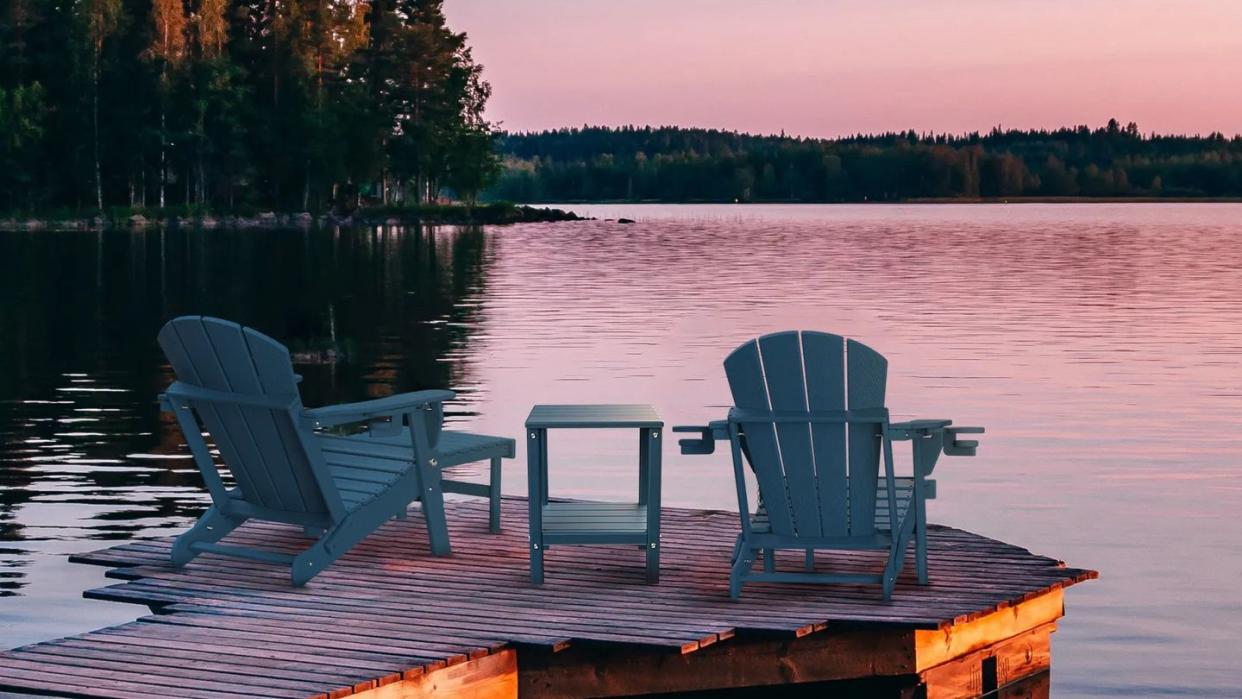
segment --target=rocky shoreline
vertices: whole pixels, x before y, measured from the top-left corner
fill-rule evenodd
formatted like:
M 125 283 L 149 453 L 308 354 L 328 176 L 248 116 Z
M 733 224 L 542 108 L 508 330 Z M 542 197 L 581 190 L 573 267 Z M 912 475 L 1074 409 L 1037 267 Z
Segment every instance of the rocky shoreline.
M 263 212 L 251 216 L 233 215 L 163 216 L 134 213 L 124 217 L 106 217 L 102 216 L 61 218 L 41 217 L 0 217 L 0 231 L 143 229 L 151 227 L 165 227 L 207 229 L 226 228 L 230 229 L 299 228 L 363 225 L 389 225 L 394 226 L 416 224 L 443 225 L 495 225 L 516 223 L 590 220 L 569 211 L 539 207 L 492 204 L 470 208 L 462 206 L 440 206 L 411 209 L 362 209 L 347 215 L 326 214 L 314 215 L 308 212 L 285 213 Z

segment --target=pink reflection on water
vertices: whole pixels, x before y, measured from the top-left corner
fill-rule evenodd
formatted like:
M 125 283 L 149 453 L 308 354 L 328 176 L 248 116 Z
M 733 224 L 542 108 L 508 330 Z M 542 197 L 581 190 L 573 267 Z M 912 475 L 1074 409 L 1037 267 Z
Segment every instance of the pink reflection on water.
M 889 405 L 899 417 L 943 417 L 988 427 L 978 458 L 943 459 L 937 470 L 941 496 L 930 508 L 931 517 L 1102 570 L 1102 581 L 1070 596 L 1077 608 L 1058 634 L 1058 690 L 1078 694 L 1103 691 L 1099 678 L 1120 669 L 1125 690 L 1142 694 L 1170 687 L 1168 677 L 1145 668 L 1200 666 L 1199 689 L 1218 687 L 1223 641 L 1242 632 L 1234 582 L 1242 575 L 1242 546 L 1234 513 L 1242 508 L 1242 490 L 1228 485 L 1242 472 L 1242 246 L 1242 205 L 589 207 L 588 214 L 639 218 L 632 227 L 603 222 L 494 229 L 477 336 L 465 347 L 462 368 L 479 429 L 517 437 L 527 409 L 534 402 L 651 402 L 671 425 L 720 418 L 730 401 L 720 365 L 727 352 L 750 336 L 791 328 L 821 329 L 856 337 L 890 358 Z M 567 496 L 626 499 L 636 487 L 632 435 L 554 435 L 551 447 L 552 491 Z M 684 457 L 665 448 L 665 501 L 677 505 L 735 508 L 728 456 Z M 1155 608 L 1179 621 L 1165 626 L 1135 620 Z M 507 474 L 509 492 L 523 492 L 522 458 Z

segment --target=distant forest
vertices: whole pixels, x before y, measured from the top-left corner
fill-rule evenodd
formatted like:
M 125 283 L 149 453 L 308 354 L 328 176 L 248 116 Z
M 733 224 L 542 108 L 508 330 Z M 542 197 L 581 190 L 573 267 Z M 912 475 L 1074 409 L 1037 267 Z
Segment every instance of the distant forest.
M 485 197 L 522 202 L 640 200 L 684 202 L 699 201 L 835 202 L 896 201 L 927 198 L 1082 197 L 1242 197 L 1242 137 L 1141 134 L 1137 124 L 1112 121 L 1095 130 L 1086 126 L 1048 131 L 1001 130 L 957 136 L 910 132 L 855 136 L 833 140 L 749 135 L 725 131 L 669 127 L 581 128 L 502 135 L 503 173 Z
M 476 196 L 519 202 L 631 200 L 821 202 L 996 197 L 1242 197 L 1242 137 L 1144 135 L 1134 123 L 1043 131 L 1000 130 L 956 136 L 906 132 L 822 140 L 673 127 L 581 128 L 532 133 L 499 133 L 483 114 L 491 92 L 463 34 L 447 27 L 442 0 L 0 0 L 0 214 L 181 212 L 340 211 L 368 205 L 414 205 L 454 198 L 472 203 Z
M 440 0 L 3 0 L 0 4 L 0 213 L 55 210 L 92 211 L 177 207 L 191 211 L 236 210 L 318 211 L 330 207 L 352 207 L 365 197 L 376 203 L 422 203 L 449 191 L 470 200 L 495 172 L 494 131 L 482 116 L 490 91 L 463 35 L 447 27 Z

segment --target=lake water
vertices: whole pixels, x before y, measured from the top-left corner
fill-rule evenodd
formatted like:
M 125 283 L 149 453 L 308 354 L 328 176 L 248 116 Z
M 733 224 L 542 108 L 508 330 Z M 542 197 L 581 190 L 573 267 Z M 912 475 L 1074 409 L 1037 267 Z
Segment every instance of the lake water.
M 431 386 L 457 389 L 451 422 L 520 439 L 523 418 L 533 402 L 650 402 L 671 425 L 720 418 L 729 400 L 720 362 L 735 345 L 757 334 L 789 328 L 821 329 L 858 338 L 890 358 L 890 405 L 897 417 L 943 417 L 988 427 L 976 459 L 942 458 L 930 517 L 1101 571 L 1101 578 L 1067 592 L 1067 615 L 1054 637 L 1054 696 L 1238 696 L 1242 689 L 1242 523 L 1242 205 L 1029 205 L 949 206 L 574 206 L 581 214 L 638 219 L 632 226 L 600 221 L 473 229 L 276 231 L 0 233 L 0 647 L 14 646 L 133 619 L 142 608 L 81 599 L 82 590 L 105 584 L 101 569 L 66 563 L 65 555 L 136 537 L 166 536 L 186 526 L 208 502 L 174 425 L 159 413 L 154 397 L 172 378 L 154 340 L 161 323 L 178 314 L 207 313 L 250 324 L 297 348 L 320 347 L 334 334 L 346 357 L 334 365 L 304 365 L 306 404 L 349 401 Z M 553 494 L 622 499 L 636 487 L 629 439 L 595 445 L 558 438 L 551 477 Z M 672 506 L 736 507 L 728 455 L 694 457 L 665 452 L 665 501 Z M 506 492 L 524 493 L 523 458 L 506 465 Z

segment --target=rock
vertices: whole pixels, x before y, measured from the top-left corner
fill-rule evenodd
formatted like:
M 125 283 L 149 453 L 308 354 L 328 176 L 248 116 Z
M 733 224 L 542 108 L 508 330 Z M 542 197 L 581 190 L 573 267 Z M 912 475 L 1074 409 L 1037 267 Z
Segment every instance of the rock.
M 327 349 L 298 351 L 291 352 L 290 356 L 293 363 L 307 365 L 330 365 L 338 363 L 344 359 L 343 353 L 334 348 L 325 348 Z
M 301 226 L 308 226 L 312 224 L 314 220 L 311 214 L 307 212 L 302 212 L 292 216 L 291 221 L 294 225 Z
M 618 218 L 616 223 L 623 224 L 631 224 L 635 223 L 635 220 L 626 218 Z
M 256 221 L 259 225 L 272 226 L 276 225 L 278 223 L 278 219 L 275 213 L 271 212 L 262 212 L 257 215 Z
M 208 216 L 204 216 L 200 219 L 199 224 L 202 228 L 211 229 L 218 227 L 219 221 L 212 217 Z
M 141 214 L 134 214 L 129 217 L 128 222 L 131 227 L 146 227 L 149 223 L 147 218 Z

